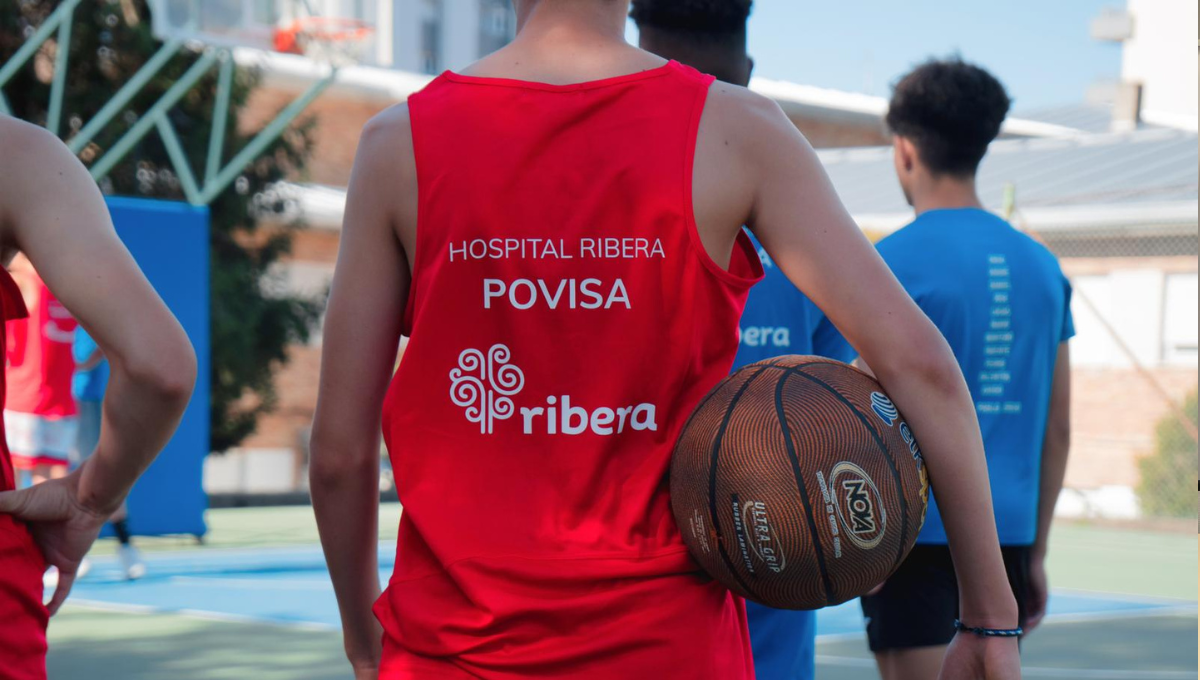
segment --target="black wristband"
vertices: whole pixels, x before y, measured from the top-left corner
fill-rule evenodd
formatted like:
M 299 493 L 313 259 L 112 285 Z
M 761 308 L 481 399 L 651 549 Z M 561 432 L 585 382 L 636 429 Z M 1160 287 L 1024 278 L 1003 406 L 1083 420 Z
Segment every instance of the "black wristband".
M 954 625 L 956 631 L 964 632 L 968 632 L 981 637 L 1018 637 L 1023 635 L 1023 628 L 1019 627 L 1011 629 L 997 629 L 967 626 L 960 621 L 956 619 Z

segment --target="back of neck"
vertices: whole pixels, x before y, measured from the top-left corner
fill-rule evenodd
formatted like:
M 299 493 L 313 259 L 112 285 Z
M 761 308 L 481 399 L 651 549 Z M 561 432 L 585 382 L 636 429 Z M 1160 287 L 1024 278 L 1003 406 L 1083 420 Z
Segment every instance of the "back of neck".
M 463 70 L 464 74 L 485 77 L 500 77 L 551 83 L 572 83 L 637 72 L 662 65 L 663 60 L 626 43 L 624 37 L 626 19 L 623 2 L 582 2 L 570 0 L 540 0 L 518 5 L 518 34 L 512 43 Z
M 975 180 L 973 177 L 965 179 L 955 178 L 941 178 L 913 192 L 912 201 L 915 212 L 919 215 L 930 210 L 947 209 L 972 208 L 983 209 L 983 205 L 977 194 Z

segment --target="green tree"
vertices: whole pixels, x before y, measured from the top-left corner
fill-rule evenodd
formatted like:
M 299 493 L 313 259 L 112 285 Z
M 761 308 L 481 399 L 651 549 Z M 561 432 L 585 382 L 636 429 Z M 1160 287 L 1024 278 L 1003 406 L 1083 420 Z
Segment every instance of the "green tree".
M 1192 517 L 1197 511 L 1195 492 L 1191 489 L 1197 476 L 1197 442 L 1174 415 L 1169 415 L 1159 422 L 1156 432 L 1156 452 L 1139 460 L 1141 476 L 1138 492 L 1145 513 L 1152 516 L 1179 517 Z M 1193 392 L 1186 400 L 1184 408 L 1194 428 L 1198 420 L 1197 392 Z
M 287 201 L 267 190 L 274 181 L 302 175 L 312 149 L 312 118 L 293 125 L 244 171 L 232 187 L 211 203 L 211 450 L 222 451 L 238 444 L 254 431 L 258 418 L 276 404 L 272 373 L 287 360 L 286 346 L 306 339 L 319 314 L 322 302 L 270 291 L 264 286 L 273 265 L 289 252 L 294 224 L 281 230 L 260 228 L 257 218 L 267 213 L 284 214 Z M 161 46 L 152 34 L 147 0 L 84 0 L 75 11 L 60 135 L 67 138 L 78 131 Z M 158 135 L 148 135 L 100 184 L 106 194 L 181 200 L 184 192 Z M 197 84 L 171 111 L 170 117 L 197 175 L 202 177 L 217 85 L 215 70 Z M 14 116 L 40 124 L 46 124 L 55 51 L 60 48 L 52 38 L 4 89 Z M 196 61 L 198 55 L 186 51 L 173 58 L 110 125 L 79 154 L 86 164 L 97 160 Z M 14 0 L 0 3 L 0 63 L 6 62 L 61 3 L 57 0 Z M 229 159 L 258 131 L 240 128 L 237 116 L 260 81 L 257 71 L 237 68 L 222 158 Z

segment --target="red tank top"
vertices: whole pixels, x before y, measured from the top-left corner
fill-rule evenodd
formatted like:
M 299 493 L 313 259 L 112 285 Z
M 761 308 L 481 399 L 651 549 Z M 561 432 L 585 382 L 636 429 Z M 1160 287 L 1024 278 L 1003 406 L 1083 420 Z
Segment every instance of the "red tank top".
M 76 415 L 77 408 L 71 389 L 75 365 L 72 348 L 77 322 L 70 313 L 55 297 L 37 274 L 30 270 L 18 273 L 23 285 L 34 291 L 36 298 L 31 302 L 28 317 L 8 322 L 7 353 L 7 376 L 8 392 L 5 404 L 7 410 L 50 418 L 62 418 Z
M 748 290 L 763 275 L 758 257 L 742 235 L 727 271 L 707 256 L 692 215 L 692 168 L 699 120 L 712 78 L 673 62 L 638 74 L 567 86 L 444 74 L 409 100 L 419 189 L 417 250 L 405 325 L 411 340 L 383 407 L 383 428 L 404 509 L 394 575 L 375 609 L 387 633 L 384 677 L 434 677 L 399 670 L 431 659 L 476 678 L 676 678 L 730 680 L 753 677 L 742 603 L 699 572 L 687 553 L 669 507 L 666 476 L 672 445 L 693 407 L 730 369 L 737 347 L 737 326 Z
M 25 319 L 28 315 L 21 291 L 12 277 L 6 269 L 0 268 L 0 346 L 7 346 L 9 341 L 8 334 L 8 322 Z M 14 471 L 4 432 L 3 422 L 0 421 L 0 482 L 0 491 L 12 490 L 16 488 Z M 7 365 L 5 370 L 0 372 L 0 404 L 7 404 Z
M 0 591 L 0 667 L 3 677 L 15 680 L 45 680 L 46 630 L 49 615 L 42 602 L 43 590 L 42 577 L 46 565 L 26 526 L 9 515 L 0 514 L 0 573 L 4 586 Z M 27 312 L 20 290 L 8 272 L 0 267 L 0 346 L 7 341 L 7 321 L 24 318 Z M 15 476 L 1 421 L 0 422 L 0 492 L 15 489 Z M 5 400 L 5 372 L 0 371 L 0 402 Z

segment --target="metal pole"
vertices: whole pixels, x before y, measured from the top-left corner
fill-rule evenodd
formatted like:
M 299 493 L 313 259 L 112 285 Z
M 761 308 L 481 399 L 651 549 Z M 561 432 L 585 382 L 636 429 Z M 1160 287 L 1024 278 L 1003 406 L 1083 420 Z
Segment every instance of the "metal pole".
M 317 97 L 335 80 L 337 72 L 335 68 L 326 77 L 310 86 L 302 95 L 290 104 L 240 151 L 217 175 L 212 182 L 207 183 L 201 195 L 202 204 L 208 204 L 235 179 L 244 168 L 284 131 L 287 126 Z
M 0 69 L 0 86 L 6 84 L 13 76 L 48 38 L 62 21 L 69 21 L 73 12 L 81 0 L 66 0 L 35 32 Z
M 189 202 L 194 205 L 204 205 L 199 201 L 200 195 L 194 176 L 188 163 L 188 159 L 177 134 L 167 118 L 165 110 L 157 115 L 156 125 L 180 181 L 185 194 Z
M 146 83 L 158 73 L 163 67 L 182 47 L 183 41 L 177 37 L 162 46 L 95 115 L 79 132 L 67 142 L 68 148 L 74 153 L 79 153 L 124 107 L 131 99 L 139 93 Z
M 222 61 L 220 67 L 216 97 L 213 110 L 213 121 L 210 133 L 209 146 L 206 164 L 205 179 L 205 184 L 212 183 L 219 171 L 232 86 L 232 79 L 234 68 L 234 60 L 231 52 L 225 51 L 222 55 Z
M 70 42 L 73 23 L 69 18 L 60 23 L 56 44 L 54 74 L 51 89 L 46 129 L 56 136 L 59 135 L 60 124 L 63 105 L 64 91 L 68 70 Z
M 98 181 L 104 178 L 121 159 L 143 138 L 156 123 L 157 116 L 164 113 L 176 104 L 216 61 L 215 53 L 210 51 L 201 56 L 185 73 L 142 117 L 109 151 L 102 156 L 90 170 L 92 177 Z
M 1011 182 L 1005 182 L 1003 189 L 1003 202 L 1002 213 L 1005 220 L 1010 221 L 1015 211 L 1016 201 L 1016 191 L 1015 184 Z

